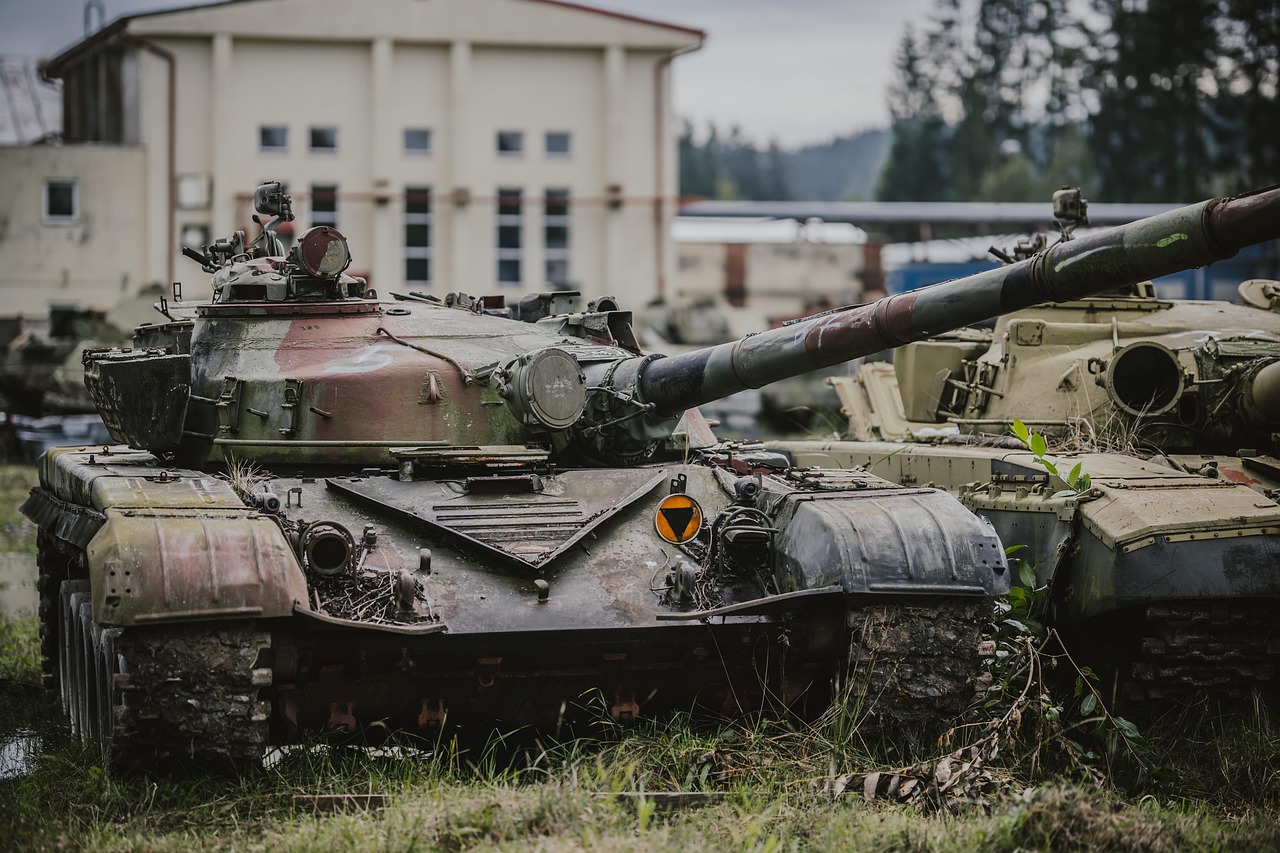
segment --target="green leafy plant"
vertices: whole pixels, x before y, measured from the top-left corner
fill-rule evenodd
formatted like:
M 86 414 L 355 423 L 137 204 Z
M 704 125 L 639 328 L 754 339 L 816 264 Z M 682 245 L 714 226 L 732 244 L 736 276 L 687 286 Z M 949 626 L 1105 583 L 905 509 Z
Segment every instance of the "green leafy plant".
M 1091 487 L 1091 476 L 1083 471 L 1081 462 L 1077 462 L 1068 474 L 1064 475 L 1059 472 L 1055 463 L 1046 457 L 1048 447 L 1046 438 L 1043 434 L 1031 431 L 1020 419 L 1013 419 L 1011 433 L 1022 442 L 1033 454 L 1037 463 L 1041 465 L 1051 474 L 1063 480 L 1071 488 L 1078 493 L 1088 492 Z

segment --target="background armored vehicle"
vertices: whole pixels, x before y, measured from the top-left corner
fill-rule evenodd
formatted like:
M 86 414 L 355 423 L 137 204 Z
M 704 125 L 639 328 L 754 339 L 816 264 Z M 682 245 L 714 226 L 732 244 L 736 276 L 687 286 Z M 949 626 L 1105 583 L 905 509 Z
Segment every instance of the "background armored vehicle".
M 1203 688 L 1224 699 L 1244 695 L 1259 685 L 1274 694 L 1280 625 L 1280 506 L 1242 483 L 1266 490 L 1274 439 L 1273 376 L 1280 351 L 1280 319 L 1264 302 L 1251 306 L 1155 299 L 1148 286 L 1055 304 L 1045 304 L 1007 315 L 991 329 L 968 329 L 898 349 L 894 364 L 866 364 L 853 377 L 832 379 L 849 419 L 850 441 L 782 444 L 797 464 L 864 468 L 900 484 L 945 487 L 971 509 L 992 521 L 1005 544 L 1028 546 L 1020 555 L 1036 568 L 1035 585 L 1050 587 L 1051 622 L 1093 663 L 1105 661 L 1128 699 L 1162 698 Z M 1015 417 L 1050 438 L 1054 474 L 1009 433 Z M 1089 481 L 1067 482 L 1077 463 Z
M 468 297 L 383 299 L 343 271 L 350 260 L 344 238 L 330 227 L 311 228 L 285 258 L 270 228 L 247 246 L 242 232 L 195 255 L 213 275 L 213 300 L 165 307 L 169 321 L 137 328 L 133 349 L 86 352 L 86 384 L 120 447 L 51 450 L 24 511 L 38 526 L 43 649 L 48 685 L 59 688 L 77 734 L 100 742 L 113 763 L 126 766 L 186 757 L 204 763 L 254 763 L 264 747 L 319 730 L 428 732 L 469 719 L 552 726 L 572 721 L 579 698 L 591 694 L 616 719 L 692 706 L 732 713 L 782 706 L 802 715 L 848 700 L 868 709 L 873 723 L 919 732 L 970 698 L 980 629 L 993 597 L 1008 587 L 1006 560 L 990 527 L 941 491 L 895 485 L 865 473 L 793 469 L 773 455 L 716 444 L 693 408 L 715 398 L 1040 302 L 1204 262 L 1280 232 L 1280 190 L 1228 200 L 1213 200 L 1063 246 L 1014 266 L 672 357 L 638 354 L 630 317 L 604 298 L 580 313 L 565 293 L 525 297 L 518 322 L 498 301 Z M 289 217 L 288 198 L 270 183 L 255 193 L 260 214 Z
M 904 347 L 895 354 L 895 368 L 870 367 L 853 380 L 835 379 L 849 417 L 851 438 L 897 440 L 942 430 L 970 435 L 1006 435 L 1014 417 L 1054 439 L 1087 448 L 1167 455 L 1189 471 L 1213 467 L 1229 478 L 1266 487 L 1280 486 L 1280 465 L 1276 446 L 1280 423 L 1280 283 L 1254 279 L 1239 287 L 1245 304 L 1157 298 L 1149 281 L 1055 304 L 1042 304 L 1001 317 L 992 329 L 970 328 Z M 1074 190 L 1074 204 L 1062 204 L 1066 188 L 1055 197 L 1055 214 L 1072 213 L 1064 229 L 1067 239 L 1088 208 Z M 1019 245 L 1022 252 L 1045 244 L 1042 238 Z
M 74 352 L 78 358 L 80 342 L 104 326 L 104 315 L 100 312 L 82 309 L 73 305 L 56 305 L 51 307 L 47 318 L 33 320 L 19 316 L 0 317 L 0 411 L 31 417 L 53 414 L 64 411 L 55 399 L 57 390 L 56 373 L 68 356 Z

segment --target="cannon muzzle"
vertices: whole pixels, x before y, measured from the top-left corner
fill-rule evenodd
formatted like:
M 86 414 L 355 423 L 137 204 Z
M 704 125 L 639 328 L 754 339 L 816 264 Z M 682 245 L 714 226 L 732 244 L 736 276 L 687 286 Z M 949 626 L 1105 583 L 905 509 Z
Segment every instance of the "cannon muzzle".
M 1021 262 L 865 304 L 843 308 L 727 343 L 637 365 L 635 393 L 655 415 L 670 415 L 728 395 L 973 324 L 1042 302 L 1064 302 L 1231 257 L 1246 246 L 1280 237 L 1280 185 L 1230 198 L 1212 199 L 1056 245 Z

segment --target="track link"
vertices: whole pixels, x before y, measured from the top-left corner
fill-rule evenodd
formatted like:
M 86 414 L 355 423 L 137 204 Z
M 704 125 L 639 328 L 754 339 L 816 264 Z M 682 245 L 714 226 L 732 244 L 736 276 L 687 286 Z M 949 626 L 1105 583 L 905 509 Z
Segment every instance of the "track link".
M 261 653 L 271 646 L 270 636 L 256 623 L 201 623 L 103 629 L 92 618 L 87 583 L 67 582 L 62 585 L 61 609 L 64 631 L 61 651 L 63 703 L 75 737 L 98 744 L 105 762 L 113 771 L 162 773 L 187 768 L 240 771 L 260 767 L 268 735 L 270 702 L 260 699 L 262 689 L 271 685 L 271 670 L 257 665 Z
M 863 715 L 868 728 L 911 739 L 933 730 L 959 714 L 973 701 L 981 662 L 979 651 L 983 628 L 992 618 L 992 602 L 982 599 L 924 598 L 915 600 L 873 606 L 850 613 L 851 640 L 850 671 L 846 705 Z
M 1280 661 L 1280 613 L 1273 602 L 1258 601 L 1192 602 L 1151 605 L 1143 609 L 1140 640 L 1131 671 L 1132 677 L 1122 684 L 1122 696 L 1129 701 L 1163 700 L 1203 693 L 1219 700 L 1243 700 L 1255 691 L 1276 695 L 1275 669 Z

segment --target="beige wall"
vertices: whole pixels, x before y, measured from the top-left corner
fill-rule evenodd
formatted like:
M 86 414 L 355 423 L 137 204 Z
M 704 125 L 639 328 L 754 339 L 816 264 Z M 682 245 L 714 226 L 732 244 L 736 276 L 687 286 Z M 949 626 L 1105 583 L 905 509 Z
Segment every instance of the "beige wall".
M 404 188 L 427 185 L 433 190 L 431 292 L 520 293 L 545 288 L 542 192 L 549 188 L 571 190 L 569 282 L 591 296 L 612 293 L 637 306 L 657 294 L 660 263 L 669 281 L 676 263 L 668 236 L 677 176 L 674 120 L 670 112 L 669 74 L 657 71 L 672 51 L 698 45 L 697 35 L 561 6 L 508 0 L 402 0 L 360 5 L 361 15 L 351 16 L 351 4 L 321 0 L 267 0 L 139 19 L 129 26 L 177 58 L 177 174 L 212 176 L 212 196 L 208 208 L 177 211 L 176 234 L 186 225 L 207 226 L 212 239 L 249 225 L 248 195 L 262 179 L 282 179 L 294 194 L 299 230 L 312 224 L 307 193 L 312 184 L 339 185 L 339 224 L 352 246 L 353 272 L 367 274 L 376 288 L 404 290 Z M 164 62 L 143 52 L 138 93 L 141 132 L 149 150 L 146 223 L 150 233 L 164 234 L 167 98 Z M 507 186 L 525 192 L 521 284 L 498 284 L 495 192 Z M 338 127 L 338 153 L 309 152 L 308 128 L 325 124 Z M 288 151 L 259 151 L 258 128 L 269 124 L 289 127 Z M 494 141 L 498 130 L 523 131 L 525 150 L 519 157 L 498 155 Z M 433 148 L 426 156 L 403 151 L 405 128 L 430 128 Z M 568 156 L 547 156 L 543 138 L 546 131 L 569 131 L 573 150 Z M 147 258 L 149 275 L 163 279 L 169 259 L 159 236 Z M 179 279 L 200 275 L 189 261 L 173 261 Z M 656 121 L 660 101 L 666 127 L 660 146 Z M 606 204 L 611 187 L 619 187 L 621 206 Z M 316 30 L 325 18 L 342 22 L 337 28 Z M 661 193 L 658 186 L 658 150 L 664 158 Z M 655 197 L 669 197 L 655 219 Z
M 80 303 L 83 307 L 110 308 L 118 299 L 152 280 L 145 276 L 145 229 L 139 228 L 135 212 L 145 208 L 145 154 L 141 148 L 129 146 L 68 146 L 0 147 L 0 263 L 0 314 L 46 315 L 50 303 Z M 78 214 L 73 223 L 46 223 L 42 220 L 44 185 L 46 179 L 73 179 L 77 182 Z

